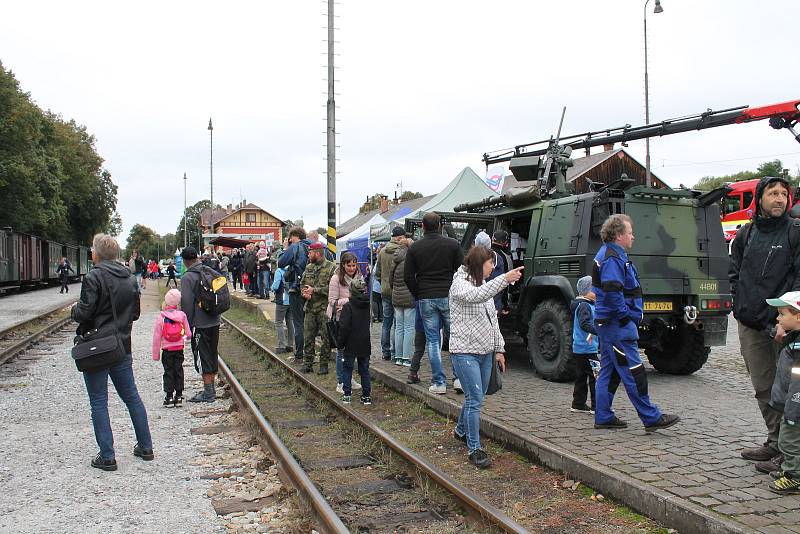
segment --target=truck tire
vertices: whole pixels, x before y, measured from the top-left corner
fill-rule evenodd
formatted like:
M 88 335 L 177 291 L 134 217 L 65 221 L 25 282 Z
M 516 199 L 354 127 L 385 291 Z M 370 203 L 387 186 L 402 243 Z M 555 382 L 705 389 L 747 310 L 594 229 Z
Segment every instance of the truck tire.
M 533 311 L 529 322 L 528 341 L 528 351 L 530 362 L 538 374 L 543 378 L 550 381 L 566 381 L 574 379 L 574 371 L 572 359 L 572 318 L 566 305 L 554 299 L 548 299 L 539 303 Z
M 663 344 L 665 348 L 661 351 L 652 347 L 645 349 L 648 360 L 655 369 L 662 373 L 678 375 L 687 375 L 698 371 L 707 361 L 710 351 L 710 347 L 703 346 L 703 334 L 692 329 L 668 338 Z

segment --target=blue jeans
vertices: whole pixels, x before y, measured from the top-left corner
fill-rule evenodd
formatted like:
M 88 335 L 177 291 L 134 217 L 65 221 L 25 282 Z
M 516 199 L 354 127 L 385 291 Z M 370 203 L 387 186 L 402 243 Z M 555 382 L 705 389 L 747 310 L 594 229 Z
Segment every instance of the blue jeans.
M 83 373 L 91 408 L 91 415 L 96 440 L 100 449 L 101 457 L 105 460 L 115 459 L 113 436 L 108 409 L 108 378 L 110 378 L 119 396 L 127 406 L 134 428 L 138 444 L 144 449 L 152 449 L 152 441 L 149 429 L 146 410 L 137 390 L 132 369 L 132 357 L 130 353 L 125 360 L 108 369 Z
M 270 271 L 264 270 L 258 272 L 258 291 L 259 295 L 265 298 L 269 296 L 270 290 Z
M 394 309 L 392 303 L 391 297 L 383 295 L 382 300 L 383 319 L 381 337 L 381 343 L 382 355 L 384 359 L 392 359 L 395 354 L 395 348 L 394 339 L 392 339 L 391 331 L 394 321 Z
M 435 299 L 421 299 L 419 302 L 423 325 L 426 337 L 426 344 L 428 352 L 432 375 L 432 382 L 436 385 L 444 385 L 446 381 L 442 368 L 441 357 L 441 338 L 440 331 L 443 327 L 445 331 L 449 336 L 450 321 L 449 312 L 449 302 L 448 298 L 437 298 Z
M 304 307 L 305 301 L 301 296 L 299 292 L 290 292 L 290 312 L 291 320 L 294 326 L 295 358 L 303 359 L 304 349 Z
M 410 361 L 413 355 L 415 331 L 415 320 L 416 312 L 415 308 L 406 308 L 394 307 L 395 321 L 395 359 L 402 359 Z
M 480 355 L 476 354 L 451 354 L 451 360 L 456 374 L 464 391 L 464 402 L 454 431 L 460 436 L 466 435 L 468 448 L 470 453 L 480 448 L 480 412 L 483 401 L 490 379 L 494 357 L 493 353 Z
M 357 359 L 358 371 L 361 378 L 362 390 L 361 397 L 367 397 L 371 396 L 371 383 L 369 371 L 370 355 L 356 357 L 356 355 L 343 355 L 343 361 L 342 368 L 343 374 L 342 378 L 344 394 L 349 396 L 352 395 L 352 376 L 355 363 Z
M 343 383 L 343 362 L 344 354 L 341 350 L 337 349 L 336 352 L 336 375 L 337 383 Z

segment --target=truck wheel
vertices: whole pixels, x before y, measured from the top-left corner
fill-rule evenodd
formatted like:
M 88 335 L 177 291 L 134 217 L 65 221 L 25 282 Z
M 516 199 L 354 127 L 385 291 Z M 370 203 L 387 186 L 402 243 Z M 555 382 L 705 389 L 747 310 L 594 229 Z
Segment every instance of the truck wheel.
M 574 373 L 571 348 L 572 320 L 568 309 L 564 304 L 552 299 L 547 299 L 538 304 L 531 315 L 528 334 L 528 350 L 530 362 L 540 376 L 549 381 L 565 381 L 574 379 Z
M 659 350 L 652 347 L 645 349 L 645 353 L 649 361 L 657 371 L 664 373 L 679 375 L 686 375 L 696 372 L 706 363 L 710 352 L 710 347 L 704 347 L 702 333 L 693 329 L 687 330 L 666 338 L 662 342 L 663 350 Z

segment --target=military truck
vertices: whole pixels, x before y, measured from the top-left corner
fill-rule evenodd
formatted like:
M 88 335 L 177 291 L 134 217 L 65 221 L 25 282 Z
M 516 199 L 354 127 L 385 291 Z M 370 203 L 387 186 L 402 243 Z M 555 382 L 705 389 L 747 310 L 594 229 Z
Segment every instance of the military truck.
M 566 182 L 566 169 L 572 165 L 571 150 L 604 144 L 768 118 L 774 128 L 788 128 L 800 143 L 800 139 L 792 128 L 800 117 L 797 101 L 759 108 L 742 107 L 700 114 L 637 128 L 625 127 L 520 145 L 509 151 L 483 155 L 487 165 L 508 161 L 511 172 L 524 186 L 510 189 L 507 193 L 454 207 L 453 213 L 439 213 L 467 250 L 480 230 L 491 234 L 501 228 L 510 234 L 513 265 L 524 265 L 524 280 L 509 289 L 510 327 L 524 338 L 531 364 L 542 378 L 555 381 L 572 379 L 572 316 L 569 309 L 577 279 L 592 272 L 593 259 L 602 244 L 598 230 L 609 215 L 623 212 L 632 218 L 635 240 L 630 256 L 638 269 L 644 297 L 644 318 L 639 328 L 640 344 L 653 367 L 664 373 L 689 374 L 699 370 L 708 360 L 710 347 L 724 345 L 732 299 L 727 275 L 729 260 L 720 220 L 720 202 L 729 190 L 724 187 L 707 192 L 684 189 L 657 189 L 635 184 L 624 175 L 610 184 L 591 183 L 586 193 L 574 195 L 574 185 Z M 407 219 L 407 230 L 414 231 L 419 224 L 418 219 Z

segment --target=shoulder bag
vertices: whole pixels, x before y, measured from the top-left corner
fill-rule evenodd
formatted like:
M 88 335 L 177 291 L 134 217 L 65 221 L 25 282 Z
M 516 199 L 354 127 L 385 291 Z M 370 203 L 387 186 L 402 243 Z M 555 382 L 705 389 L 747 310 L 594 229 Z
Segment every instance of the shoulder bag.
M 339 323 L 337 314 L 338 302 L 338 298 L 333 302 L 331 319 L 328 320 L 326 324 L 327 328 L 327 333 L 329 340 L 330 346 L 333 348 L 337 348 L 337 339 L 338 335 Z
M 502 388 L 502 383 L 501 374 L 499 370 L 499 366 L 496 358 L 496 354 L 492 352 L 489 357 L 493 358 L 493 363 L 489 383 L 487 388 L 486 395 L 491 395 L 501 390 Z
M 99 329 L 95 328 L 81 335 L 76 336 L 75 341 L 71 354 L 79 371 L 84 372 L 92 372 L 109 368 L 125 359 L 127 355 L 117 331 L 117 315 L 112 296 L 105 283 L 105 277 L 100 269 L 98 272 L 102 291 L 107 295 L 111 305 L 114 323 L 104 326 Z

